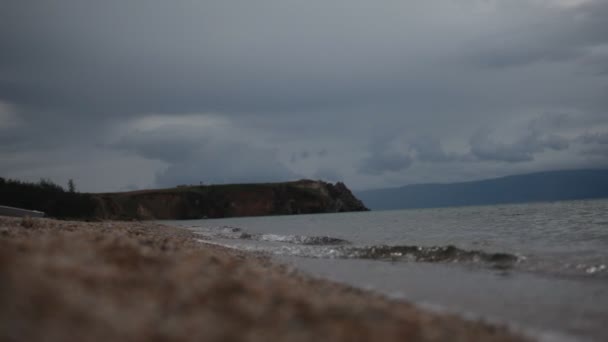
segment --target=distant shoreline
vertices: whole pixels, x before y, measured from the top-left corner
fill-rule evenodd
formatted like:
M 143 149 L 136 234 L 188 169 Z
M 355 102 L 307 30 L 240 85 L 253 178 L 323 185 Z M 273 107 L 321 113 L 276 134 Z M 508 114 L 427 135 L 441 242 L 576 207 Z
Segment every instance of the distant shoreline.
M 549 171 L 515 175 L 498 178 L 454 183 L 437 183 L 408 185 L 400 187 L 360 191 L 355 191 L 355 195 L 360 199 L 372 210 L 418 209 L 489 205 L 515 204 L 572 200 L 597 199 L 608 198 L 608 170 L 601 169 Z
M 322 340 L 331 341 L 436 341 L 451 340 L 474 341 L 523 341 L 505 328 L 464 320 L 454 316 L 430 313 L 403 302 L 391 300 L 377 294 L 310 277 L 273 262 L 266 257 L 197 242 L 198 237 L 186 230 L 147 222 L 100 222 L 92 223 L 43 219 L 0 217 L 0 302 L 0 320 L 10 323 L 0 326 L 0 339 L 57 341 L 85 339 L 91 341 L 126 340 L 219 341 L 223 340 L 276 341 Z

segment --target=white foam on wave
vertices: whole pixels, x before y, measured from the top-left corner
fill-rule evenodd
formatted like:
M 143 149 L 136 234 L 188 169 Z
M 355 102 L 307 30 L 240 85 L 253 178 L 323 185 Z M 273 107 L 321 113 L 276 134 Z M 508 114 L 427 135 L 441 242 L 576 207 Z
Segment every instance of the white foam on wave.
M 298 238 L 297 236 L 289 235 L 285 235 L 267 234 L 263 234 L 259 236 L 259 239 L 263 241 L 274 242 L 285 242 L 290 243 L 295 242 L 299 239 Z

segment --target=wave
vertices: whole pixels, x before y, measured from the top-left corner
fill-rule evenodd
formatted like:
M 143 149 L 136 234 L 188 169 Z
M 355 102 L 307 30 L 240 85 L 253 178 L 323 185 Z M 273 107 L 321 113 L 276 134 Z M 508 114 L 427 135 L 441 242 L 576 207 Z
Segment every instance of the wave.
M 347 248 L 347 257 L 354 258 L 398 261 L 396 260 L 427 262 L 483 262 L 492 263 L 497 266 L 508 266 L 519 261 L 519 257 L 513 254 L 505 253 L 491 253 L 475 250 L 467 250 L 461 249 L 452 245 L 427 247 L 417 246 L 399 246 L 377 245 L 375 246 Z
M 314 236 L 292 235 L 264 234 L 246 233 L 240 227 L 223 226 L 222 227 L 206 229 L 200 229 L 196 232 L 201 235 L 207 236 L 212 238 L 235 239 L 285 243 L 300 245 L 317 245 L 321 246 L 330 245 L 347 245 L 351 243 L 344 239 L 327 236 Z
M 338 238 L 326 236 L 311 236 L 289 235 L 263 234 L 252 238 L 262 241 L 277 242 L 281 242 L 294 244 L 311 245 L 339 245 L 350 244 L 350 242 L 346 240 Z
M 249 233 L 238 227 L 226 226 L 212 228 L 198 229 L 197 233 L 211 238 L 230 239 L 253 241 L 259 241 L 293 245 L 289 246 L 275 244 L 271 245 L 249 246 L 245 249 L 250 249 L 284 255 L 320 258 L 365 259 L 411 262 L 460 262 L 483 263 L 489 264 L 498 269 L 508 269 L 524 258 L 513 254 L 505 253 L 494 253 L 477 250 L 470 250 L 462 249 L 452 245 L 440 246 L 392 245 L 352 246 L 350 242 L 344 239 L 327 236 L 313 236 L 293 235 L 263 234 Z

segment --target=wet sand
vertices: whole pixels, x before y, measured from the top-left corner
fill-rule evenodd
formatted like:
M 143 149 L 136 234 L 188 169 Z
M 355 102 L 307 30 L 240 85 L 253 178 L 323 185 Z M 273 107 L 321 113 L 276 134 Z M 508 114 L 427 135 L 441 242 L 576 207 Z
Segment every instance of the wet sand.
M 0 341 L 436 341 L 524 341 L 504 328 L 479 322 L 466 321 L 455 316 L 427 312 L 405 302 L 388 299 L 380 295 L 320 279 L 316 279 L 274 262 L 262 255 L 241 252 L 198 242 L 198 237 L 186 230 L 144 222 L 98 222 L 94 223 L 0 217 Z

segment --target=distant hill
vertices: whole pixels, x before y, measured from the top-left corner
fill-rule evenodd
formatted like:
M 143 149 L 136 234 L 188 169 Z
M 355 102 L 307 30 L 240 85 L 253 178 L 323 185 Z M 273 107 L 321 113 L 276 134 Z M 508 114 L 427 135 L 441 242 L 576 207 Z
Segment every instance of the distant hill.
M 30 183 L 0 178 L 0 206 L 8 206 L 45 212 L 48 216 L 58 218 L 97 220 L 118 219 L 122 220 L 219 218 L 224 217 L 325 213 L 369 210 L 351 192 L 343 183 L 332 184 L 320 181 L 304 180 L 290 182 L 255 184 L 235 184 L 192 186 L 183 186 L 167 189 L 156 189 L 114 193 L 78 193 L 74 191 L 68 191 L 48 180 L 43 180 L 39 183 Z
M 368 210 L 342 182 L 334 184 L 310 180 L 301 180 L 292 182 L 248 184 L 235 184 L 192 186 L 181 186 L 176 188 L 147 190 L 117 193 L 91 194 L 98 204 L 95 217 L 103 219 L 191 219 L 253 216 L 328 213 Z
M 552 171 L 509 176 L 500 178 L 477 181 L 445 184 L 427 184 L 411 185 L 395 188 L 361 191 L 354 193 L 358 198 L 364 202 L 367 207 L 373 210 L 444 207 L 453 206 L 482 205 L 529 202 L 602 198 L 608 198 L 608 170 L 574 170 L 570 171 Z

